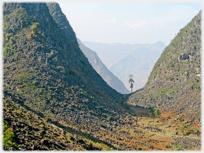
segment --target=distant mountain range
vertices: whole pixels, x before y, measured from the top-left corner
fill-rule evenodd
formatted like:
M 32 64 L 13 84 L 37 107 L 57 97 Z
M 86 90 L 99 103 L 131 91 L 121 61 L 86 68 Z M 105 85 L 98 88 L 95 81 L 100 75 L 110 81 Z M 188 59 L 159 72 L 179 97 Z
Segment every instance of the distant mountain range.
M 88 59 L 90 63 L 92 66 L 96 71 L 107 83 L 110 86 L 117 91 L 123 94 L 127 94 L 131 92 L 130 91 L 126 89 L 123 83 L 109 70 L 107 68 L 102 62 L 99 57 L 98 57 L 96 52 L 93 51 L 87 47 L 78 39 L 77 39 L 79 46 L 82 51 Z
M 133 91 L 143 87 L 147 81 L 150 73 L 156 61 L 157 61 L 166 45 L 162 42 L 158 42 L 154 44 L 127 44 L 115 43 L 111 44 L 103 43 L 99 43 L 87 41 L 82 41 L 85 45 L 96 52 L 102 61 L 110 71 L 122 81 L 127 89 L 131 89 L 128 80 L 129 80 L 129 76 L 131 73 L 134 77 L 134 82 L 135 80 Z

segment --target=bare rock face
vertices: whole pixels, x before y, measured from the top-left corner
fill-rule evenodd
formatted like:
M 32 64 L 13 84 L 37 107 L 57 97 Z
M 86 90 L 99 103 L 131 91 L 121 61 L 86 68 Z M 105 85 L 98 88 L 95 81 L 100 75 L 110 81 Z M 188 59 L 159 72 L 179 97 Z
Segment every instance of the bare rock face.
M 141 89 L 136 92 L 129 98 L 129 102 L 133 103 L 137 105 L 143 106 L 147 108 L 151 106 L 154 107 L 158 107 L 162 111 L 175 112 L 178 114 L 185 114 L 187 118 L 200 122 L 201 112 L 201 11 L 199 14 L 193 18 L 191 22 L 182 29 L 172 41 L 169 46 L 166 47 L 161 56 L 155 65 L 144 88 Z
M 181 53 L 180 60 L 184 60 L 189 59 L 189 55 L 186 53 Z

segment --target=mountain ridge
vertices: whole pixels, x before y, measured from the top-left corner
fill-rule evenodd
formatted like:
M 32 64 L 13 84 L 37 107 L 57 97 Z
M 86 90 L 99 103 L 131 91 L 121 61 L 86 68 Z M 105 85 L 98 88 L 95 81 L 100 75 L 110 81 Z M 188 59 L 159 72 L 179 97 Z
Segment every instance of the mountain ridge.
M 121 105 L 119 101 L 122 95 L 111 88 L 108 85 L 92 67 L 84 55 L 79 48 L 77 41 L 73 40 L 74 36 L 74 31 L 71 36 L 65 34 L 64 30 L 60 28 L 51 15 L 46 3 L 4 3 L 4 55 L 3 76 L 4 80 L 3 85 L 4 93 L 8 93 L 12 97 L 16 99 L 15 102 L 22 104 L 38 113 L 42 113 L 44 117 L 56 122 L 62 120 L 76 129 L 85 129 L 86 132 L 100 129 L 101 125 L 111 122 L 123 114 L 128 113 L 127 109 Z M 102 122 L 107 116 L 111 116 L 111 121 L 106 120 Z M 55 5 L 56 8 L 59 12 L 59 6 Z M 90 134 L 93 135 L 94 131 Z M 57 3 L 51 3 L 54 5 Z
M 86 44 L 90 43 L 94 43 L 98 44 L 96 43 L 101 44 L 114 44 L 127 45 L 138 45 L 136 44 L 145 45 L 149 45 L 160 44 L 164 46 L 166 46 L 162 41 L 158 41 L 155 43 L 130 43 L 132 44 L 126 43 L 117 42 L 113 43 L 108 43 L 98 42 L 83 40 L 80 41 L 85 43 Z
M 147 107 L 155 107 L 160 108 L 161 111 L 165 111 L 174 112 L 178 115 L 184 114 L 189 120 L 195 120 L 200 123 L 201 113 L 201 66 L 200 68 L 201 60 L 201 10 L 185 27 L 181 29 L 177 35 L 165 49 L 153 68 L 146 84 L 144 87 L 130 97 L 129 102 L 142 106 Z
M 100 74 L 102 77 L 109 85 L 110 86 L 114 89 L 120 93 L 125 94 L 131 93 L 129 92 L 131 91 L 128 91 L 120 80 L 110 72 L 102 62 L 98 56 L 97 57 L 97 53 L 91 50 L 84 45 L 83 45 L 79 39 L 77 39 L 78 41 L 79 46 L 82 51 L 88 59 L 91 64 L 98 74 Z
M 143 87 L 148 79 L 148 77 L 154 64 L 157 60 L 161 54 L 165 46 L 163 43 L 158 42 L 154 44 L 132 44 L 134 45 L 117 43 L 113 44 L 108 44 L 88 42 L 84 42 L 84 44 L 93 50 L 97 52 L 98 55 L 102 61 L 111 72 L 121 80 L 127 89 L 130 89 L 128 81 L 129 80 L 129 76 L 131 73 L 134 77 L 135 82 L 133 87 L 133 91 Z M 129 55 L 134 57 L 138 60 L 127 61 L 128 63 L 132 62 L 132 64 L 127 65 L 123 62 L 125 64 L 121 65 L 120 63 L 125 60 L 125 58 Z M 142 71 L 142 68 L 147 64 L 149 68 L 146 72 Z

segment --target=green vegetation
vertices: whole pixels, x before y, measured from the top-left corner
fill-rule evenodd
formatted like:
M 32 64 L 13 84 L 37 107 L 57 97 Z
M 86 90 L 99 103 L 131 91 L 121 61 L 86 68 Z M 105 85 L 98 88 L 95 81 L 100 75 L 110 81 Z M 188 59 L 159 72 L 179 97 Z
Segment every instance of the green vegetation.
M 29 72 L 24 73 L 26 74 L 22 74 L 17 77 L 21 80 L 19 81 L 22 81 L 27 78 L 27 77 L 31 75 Z
M 38 23 L 33 23 L 31 27 L 31 29 L 34 35 L 35 35 L 37 31 L 37 26 L 40 24 Z
M 8 34 L 7 33 L 6 38 L 8 41 L 9 39 L 11 35 L 12 34 Z
M 105 144 L 101 143 L 100 143 L 95 140 L 90 138 L 91 137 L 83 137 L 83 141 L 84 139 L 87 143 L 88 141 L 88 143 L 90 146 L 94 146 L 103 149 L 101 150 L 105 150 L 109 151 L 114 150 Z
M 184 123 L 183 122 L 182 126 L 176 126 L 183 131 L 186 130 L 186 131 L 190 131 L 194 130 L 198 131 L 199 130 L 193 127 L 194 126 L 187 125 Z
M 46 115 L 45 119 L 46 121 L 50 121 L 52 117 L 53 119 L 54 115 L 51 113 L 50 113 Z
M 10 128 L 8 127 L 8 123 L 5 121 L 4 120 L 3 127 L 3 144 L 4 146 L 13 148 L 13 147 L 17 149 L 18 148 L 21 146 L 17 144 L 14 139 L 14 134 L 12 128 Z
M 81 94 L 86 95 L 87 95 L 86 91 L 81 88 L 79 90 Z
M 181 146 L 177 145 L 173 145 L 171 150 L 174 151 L 184 151 L 184 150 Z
M 31 31 L 29 35 L 30 35 L 30 38 L 32 38 L 35 34 L 36 36 L 37 30 L 39 23 L 33 23 L 31 26 Z
M 201 90 L 201 88 L 200 85 L 197 89 L 197 93 L 198 91 L 200 94 Z
M 178 87 L 177 86 L 173 86 L 173 87 L 163 89 L 159 89 L 158 91 L 158 95 L 162 97 L 168 93 L 174 94 L 171 92 L 179 90 L 178 89 Z
M 36 84 L 36 82 L 34 80 L 31 84 L 29 81 L 28 86 L 28 87 L 32 87 L 33 89 L 37 89 Z
M 177 151 L 184 151 L 184 149 L 180 146 L 177 145 L 176 148 Z
M 6 45 L 5 44 L 4 51 L 4 55 L 5 55 L 12 49 L 10 48 Z
M 32 32 L 29 34 L 30 38 L 33 38 L 34 34 Z
M 150 113 L 150 117 L 152 117 L 153 113 L 157 118 L 159 115 L 159 110 L 157 108 L 155 109 L 152 107 L 147 108 L 149 109 Z
M 158 117 L 159 115 L 159 111 L 160 110 L 156 109 L 154 111 L 155 116 Z

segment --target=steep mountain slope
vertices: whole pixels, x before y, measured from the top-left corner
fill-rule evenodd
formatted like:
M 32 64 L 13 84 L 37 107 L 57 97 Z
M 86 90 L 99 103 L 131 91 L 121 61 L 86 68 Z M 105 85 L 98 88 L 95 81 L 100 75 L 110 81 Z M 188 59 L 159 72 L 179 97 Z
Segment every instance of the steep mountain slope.
M 183 28 L 171 42 L 169 46 L 165 48 L 165 49 L 158 61 L 156 63 L 152 71 L 144 88 L 141 89 L 129 98 L 129 102 L 138 105 L 143 106 L 148 108 L 150 106 L 154 107 L 158 107 L 161 112 L 167 111 L 168 112 L 174 112 L 179 115 L 184 114 L 188 121 L 195 120 L 199 122 L 201 117 L 201 11 L 197 16 L 195 16 L 191 22 Z
M 78 138 L 73 132 L 66 132 L 68 131 L 56 126 L 34 112 L 23 107 L 17 103 L 12 100 L 8 95 L 5 95 L 3 101 L 4 101 L 3 105 L 4 115 L 3 113 L 4 119 L 4 139 L 9 138 L 13 144 L 12 145 L 5 141 L 4 146 L 4 150 L 61 150 L 100 150 L 104 149 L 105 150 L 109 150 L 110 148 L 104 144 L 99 142 L 93 144 L 93 141 L 89 140 L 85 137 Z
M 62 29 L 66 36 L 68 36 L 69 41 L 73 41 L 71 42 L 76 43 L 76 38 L 75 33 L 72 28 L 69 22 L 66 17 L 61 10 L 61 9 L 58 3 L 46 3 L 47 6 L 51 15 L 60 28 Z
M 134 82 L 134 84 L 133 89 L 136 90 L 143 87 L 147 81 L 150 73 L 154 65 L 160 56 L 165 46 L 162 42 L 158 42 L 154 44 L 125 44 L 117 43 L 111 44 L 97 43 L 93 42 L 83 41 L 83 45 L 84 44 L 91 49 L 97 52 L 98 55 L 102 61 L 110 71 L 122 81 L 127 89 L 130 89 L 130 85 L 128 81 L 129 80 L 129 76 L 131 73 L 134 77 L 135 84 Z
M 127 90 L 122 82 L 114 75 L 110 72 L 102 62 L 95 52 L 88 48 L 83 44 L 82 44 L 80 40 L 78 38 L 78 43 L 80 48 L 85 55 L 88 59 L 91 64 L 96 71 L 107 83 L 107 84 L 120 93 L 125 94 L 127 94 L 131 92 Z
M 94 52 L 85 46 L 79 41 L 81 40 L 77 40 L 80 48 L 85 55 L 88 59 L 91 64 L 96 71 L 107 83 L 110 86 L 117 91 L 121 93 L 126 94 L 130 92 L 124 87 L 123 83 L 108 70 L 98 57 L 96 53 L 95 55 Z M 62 12 L 58 4 L 56 3 L 47 3 L 47 5 L 49 9 L 50 14 L 54 17 L 53 18 L 61 29 L 65 32 L 66 35 L 70 36 L 70 37 L 76 44 L 76 38 L 74 37 L 75 35 L 66 17 Z
M 119 117 L 128 112 L 119 102 L 120 98 L 122 95 L 111 88 L 106 83 L 91 66 L 86 58 L 79 48 L 73 31 L 66 34 L 58 25 L 50 14 L 47 5 L 44 3 L 4 3 L 3 12 L 4 25 L 3 28 L 4 61 L 3 68 L 3 83 L 4 95 L 9 95 L 13 101 L 34 111 L 43 117 L 57 123 L 62 121 L 75 129 L 87 132 L 92 131 L 92 135 L 94 138 L 94 131 L 98 131 L 103 124 L 113 124 Z M 68 22 L 66 27 L 69 27 Z

